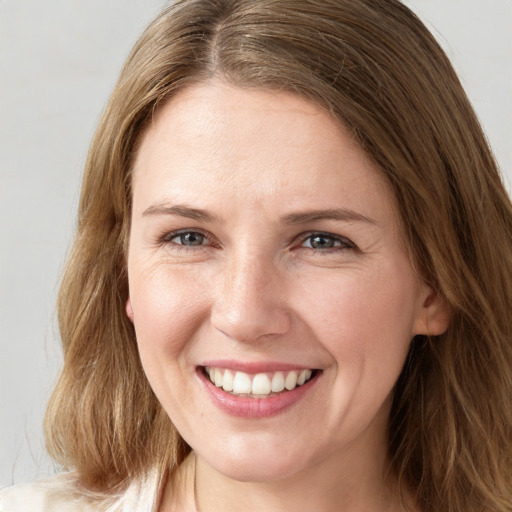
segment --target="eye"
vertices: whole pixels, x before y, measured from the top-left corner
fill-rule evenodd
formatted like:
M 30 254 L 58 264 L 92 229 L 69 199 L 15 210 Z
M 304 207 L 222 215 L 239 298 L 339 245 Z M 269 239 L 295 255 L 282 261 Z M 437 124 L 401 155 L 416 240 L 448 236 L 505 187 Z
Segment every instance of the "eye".
M 307 237 L 303 239 L 302 245 L 300 246 L 317 250 L 325 250 L 339 248 L 355 248 L 355 245 L 349 240 L 343 237 L 338 236 L 327 233 L 310 233 Z
M 183 231 L 185 232 L 174 233 L 170 233 L 164 237 L 164 241 L 173 243 L 179 245 L 190 247 L 205 245 L 209 243 L 207 236 L 199 232 L 195 231 Z

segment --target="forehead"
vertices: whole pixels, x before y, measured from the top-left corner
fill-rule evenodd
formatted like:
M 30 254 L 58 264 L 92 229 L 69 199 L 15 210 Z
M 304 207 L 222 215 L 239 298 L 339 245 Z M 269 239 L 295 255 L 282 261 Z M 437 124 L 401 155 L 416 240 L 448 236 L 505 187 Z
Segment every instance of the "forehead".
M 215 200 L 219 192 L 246 199 L 248 195 L 254 200 L 268 205 L 273 200 L 280 201 L 284 196 L 297 207 L 305 200 L 336 203 L 342 199 L 349 208 L 353 198 L 389 195 L 384 178 L 341 124 L 317 105 L 291 93 L 257 89 L 244 89 L 214 80 L 182 90 L 161 107 L 144 133 L 134 167 L 134 197 L 152 192 L 153 200 L 177 197 L 181 202 L 192 200 L 199 194 L 206 200 Z

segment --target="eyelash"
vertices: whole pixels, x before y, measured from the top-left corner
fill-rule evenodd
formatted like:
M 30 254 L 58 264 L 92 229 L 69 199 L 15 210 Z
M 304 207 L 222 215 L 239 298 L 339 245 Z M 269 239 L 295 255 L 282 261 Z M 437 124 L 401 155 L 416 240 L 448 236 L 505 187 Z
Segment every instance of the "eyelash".
M 313 231 L 305 234 L 301 236 L 301 243 L 300 247 L 304 248 L 303 244 L 308 240 L 310 240 L 310 244 L 313 238 L 322 238 L 331 240 L 334 245 L 333 247 L 320 248 L 308 247 L 316 252 L 324 253 L 334 251 L 344 250 L 349 249 L 357 249 L 357 246 L 350 240 L 348 238 L 326 232 Z
M 352 241 L 345 237 L 326 232 L 314 231 L 310 231 L 299 236 L 300 244 L 297 248 L 299 249 L 304 248 L 312 250 L 318 253 L 330 253 L 334 251 L 345 250 L 350 249 L 357 250 L 357 246 Z M 219 247 L 219 245 L 211 241 L 208 234 L 198 230 L 185 229 L 164 234 L 160 239 L 160 245 L 172 244 L 173 248 L 179 250 L 188 250 L 202 248 L 208 245 L 215 247 Z M 210 244 L 201 243 L 195 246 L 186 245 L 182 243 L 172 242 L 175 238 L 189 234 L 196 235 L 200 235 L 205 240 L 210 240 Z M 327 239 L 333 242 L 333 247 L 318 248 L 311 246 L 311 241 L 314 237 Z M 306 248 L 303 244 L 310 240 L 310 246 Z
M 210 240 L 209 235 L 199 230 L 184 229 L 182 230 L 171 232 L 164 234 L 160 239 L 160 244 L 162 245 L 171 244 L 175 249 L 182 250 L 189 250 L 193 248 L 201 248 L 209 244 L 199 244 L 196 246 L 190 246 L 180 243 L 173 242 L 173 239 L 182 236 L 189 234 L 198 235 L 202 236 L 206 240 Z M 210 242 L 210 245 L 216 246 L 216 245 Z

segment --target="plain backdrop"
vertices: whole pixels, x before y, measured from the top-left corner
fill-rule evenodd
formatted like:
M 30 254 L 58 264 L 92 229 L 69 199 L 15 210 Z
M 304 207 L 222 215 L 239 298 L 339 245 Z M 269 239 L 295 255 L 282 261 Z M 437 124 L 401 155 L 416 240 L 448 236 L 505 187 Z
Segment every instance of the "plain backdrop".
M 55 301 L 59 279 L 73 234 L 81 174 L 91 136 L 125 57 L 144 27 L 166 3 L 162 0 L 0 0 L 0 485 L 36 479 L 56 471 L 44 453 L 42 422 L 45 405 L 55 381 L 61 361 L 55 314 Z M 474 105 L 502 168 L 509 191 L 512 178 L 512 0 L 405 0 L 427 24 L 449 55 Z

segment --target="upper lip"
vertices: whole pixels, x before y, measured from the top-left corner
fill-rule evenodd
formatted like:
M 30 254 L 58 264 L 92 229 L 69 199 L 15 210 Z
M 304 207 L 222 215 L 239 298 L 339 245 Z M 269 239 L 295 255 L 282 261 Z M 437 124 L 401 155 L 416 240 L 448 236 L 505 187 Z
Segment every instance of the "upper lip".
M 242 361 L 221 359 L 223 360 L 212 360 L 206 361 L 201 364 L 202 367 L 229 369 L 235 371 L 239 371 L 251 374 L 280 371 L 290 371 L 294 370 L 315 369 L 314 367 L 302 364 L 286 363 L 275 361 L 260 361 L 256 362 L 250 361 Z

